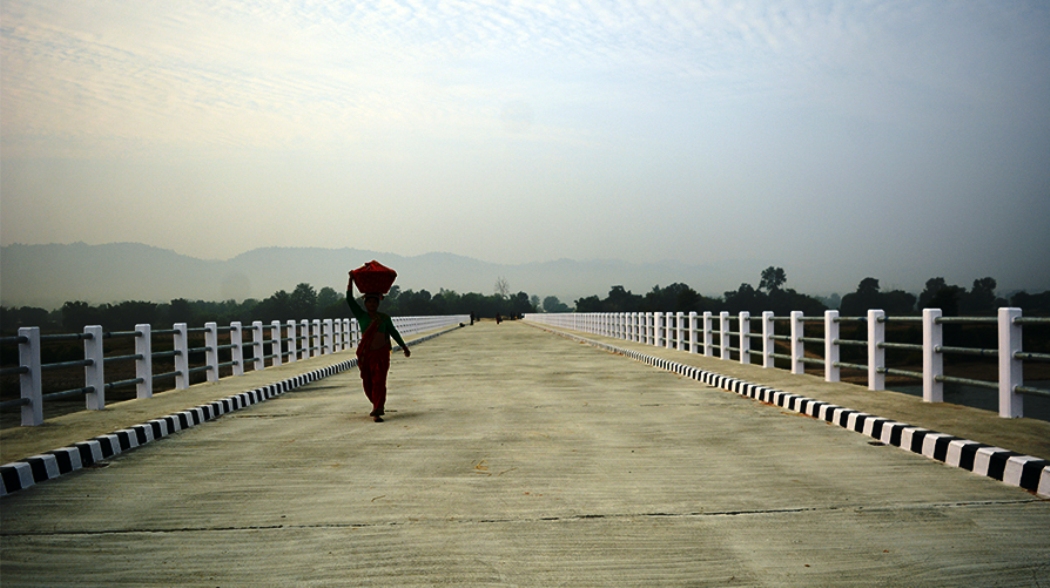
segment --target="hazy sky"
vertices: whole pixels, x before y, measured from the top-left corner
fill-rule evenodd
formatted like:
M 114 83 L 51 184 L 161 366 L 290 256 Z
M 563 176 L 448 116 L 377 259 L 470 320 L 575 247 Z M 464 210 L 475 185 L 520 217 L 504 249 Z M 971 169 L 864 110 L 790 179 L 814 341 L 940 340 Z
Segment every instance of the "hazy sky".
M 225 259 L 261 246 L 353 247 L 411 255 L 440 250 L 500 263 L 572 259 L 676 260 L 699 265 L 739 261 L 755 284 L 765 265 L 785 266 L 791 286 L 803 291 L 850 291 L 866 275 L 913 291 L 933 275 L 967 286 L 977 277 L 996 276 L 1002 288 L 1050 289 L 1050 3 L 1043 1 L 744 2 L 690 1 L 427 2 L 421 1 L 332 2 L 3 0 L 0 81 L 2 243 L 141 242 L 208 259 Z

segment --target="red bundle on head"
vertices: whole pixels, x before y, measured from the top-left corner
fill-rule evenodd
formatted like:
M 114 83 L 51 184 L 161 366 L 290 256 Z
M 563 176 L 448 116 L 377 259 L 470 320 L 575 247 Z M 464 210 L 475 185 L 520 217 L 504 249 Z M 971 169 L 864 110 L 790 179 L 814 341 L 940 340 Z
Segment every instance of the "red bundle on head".
M 354 282 L 359 290 L 363 293 L 372 294 L 386 294 L 390 289 L 396 278 L 397 272 L 373 260 L 352 271 L 352 275 Z

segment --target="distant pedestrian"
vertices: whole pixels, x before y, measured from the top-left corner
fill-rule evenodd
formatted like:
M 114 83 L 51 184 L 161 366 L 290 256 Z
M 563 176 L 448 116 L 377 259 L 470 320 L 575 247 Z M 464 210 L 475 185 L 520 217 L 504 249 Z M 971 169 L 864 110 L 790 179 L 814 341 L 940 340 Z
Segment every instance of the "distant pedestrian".
M 356 351 L 359 369 L 365 394 L 374 407 L 370 414 L 376 422 L 383 422 L 387 392 L 386 383 L 392 348 L 390 337 L 394 338 L 401 347 L 406 358 L 411 356 L 410 350 L 395 327 L 389 315 L 377 311 L 383 296 L 377 293 L 365 293 L 364 298 L 365 309 L 361 307 L 353 297 L 353 272 L 350 272 L 350 278 L 347 289 L 347 302 L 362 331 L 362 335 Z

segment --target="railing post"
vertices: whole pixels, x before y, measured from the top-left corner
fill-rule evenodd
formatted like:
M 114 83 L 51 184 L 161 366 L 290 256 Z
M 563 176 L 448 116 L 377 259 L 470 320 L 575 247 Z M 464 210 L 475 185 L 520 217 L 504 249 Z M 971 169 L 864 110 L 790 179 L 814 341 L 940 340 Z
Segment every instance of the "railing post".
M 351 339 L 352 347 L 356 347 L 358 344 L 360 339 L 359 324 L 356 318 L 351 319 Z
M 87 410 L 101 410 L 105 408 L 104 354 L 103 345 L 103 331 L 101 326 L 96 326 L 85 326 L 84 333 L 91 336 L 84 340 L 84 359 L 92 361 L 91 365 L 85 366 L 85 387 L 93 387 L 93 391 L 85 394 Z
M 825 310 L 824 338 L 825 348 L 824 352 L 825 370 L 825 381 L 830 382 L 840 382 L 840 368 L 836 365 L 840 360 L 840 347 L 837 341 L 840 337 L 840 325 L 838 321 L 839 311 L 835 310 Z
M 137 333 L 135 341 L 135 354 L 140 357 L 135 361 L 136 373 L 136 378 L 143 380 L 136 385 L 136 398 L 151 398 L 153 390 L 153 381 L 151 335 L 151 324 L 138 324 L 134 326 Z
M 719 313 L 720 355 L 720 359 L 727 360 L 731 358 L 731 354 L 729 350 L 730 344 L 730 338 L 729 334 L 730 330 L 729 323 L 730 325 L 729 312 L 727 311 L 723 311 Z
M 232 371 L 232 376 L 240 376 L 244 375 L 244 351 L 242 325 L 238 320 L 230 323 L 231 362 L 233 362 Z
M 289 363 L 295 362 L 297 359 L 298 350 L 297 339 L 297 324 L 295 320 L 290 319 L 286 321 L 287 330 L 288 346 L 287 354 Z
M 791 374 L 804 374 L 804 363 L 802 359 L 804 356 L 804 343 L 801 339 L 804 335 L 804 323 L 802 319 L 803 315 L 803 311 L 790 311 L 791 325 Z
M 21 399 L 28 399 L 30 403 L 21 405 L 21 426 L 40 426 L 43 422 L 43 412 L 40 341 L 39 327 L 22 327 L 18 329 L 18 336 L 26 338 L 26 342 L 19 342 L 19 365 L 28 369 L 26 373 L 19 374 Z
M 937 379 L 943 375 L 943 356 L 939 349 L 943 344 L 943 326 L 936 321 L 942 316 L 942 309 L 925 308 L 923 312 L 923 396 L 924 402 L 932 402 L 936 403 L 943 402 L 943 382 Z
M 694 310 L 688 313 L 688 322 L 689 352 L 693 354 L 698 354 L 699 348 L 697 337 L 697 314 Z
M 190 380 L 189 367 L 189 360 L 188 329 L 186 323 L 177 323 L 172 326 L 174 331 L 173 340 L 175 374 L 175 389 L 180 390 L 188 388 Z
M 310 342 L 310 321 L 306 319 L 301 319 L 299 330 L 300 334 L 299 336 L 302 343 L 300 351 L 300 359 L 308 359 L 311 357 Z
M 333 319 L 324 319 L 323 324 L 323 340 L 324 338 L 322 353 L 325 355 L 331 355 L 334 351 L 333 336 Z
M 318 356 L 323 353 L 321 323 L 320 319 L 314 319 L 312 322 L 312 332 L 313 336 L 312 345 L 314 349 L 310 357 Z
M 663 313 L 659 312 L 653 312 L 653 339 L 652 344 L 657 347 L 663 346 Z
M 773 355 L 775 348 L 773 336 L 775 332 L 774 319 L 773 321 L 774 314 L 771 310 L 762 312 L 762 328 L 763 368 L 775 368 L 775 359 Z
M 281 322 L 276 320 L 271 322 L 271 353 L 273 356 L 271 365 L 276 366 L 282 365 L 282 359 Z
M 214 322 L 205 323 L 205 330 L 206 364 L 208 368 L 206 372 L 207 382 L 214 382 L 219 380 L 219 372 L 218 359 L 219 355 L 218 350 L 218 339 L 217 324 Z
M 264 336 L 263 323 L 260 321 L 253 321 L 252 326 L 253 357 L 254 363 L 254 371 L 260 371 L 265 369 Z
M 669 349 L 674 348 L 676 343 L 674 339 L 677 325 L 671 325 L 675 315 L 671 312 L 665 312 L 665 347 Z
M 739 362 L 742 364 L 750 364 L 750 314 L 746 311 L 739 312 L 739 343 L 740 353 Z
M 685 312 L 677 312 L 675 316 L 675 322 L 677 331 L 676 338 L 677 343 L 675 348 L 681 351 L 686 349 L 684 342 L 684 335 L 686 330 L 684 322 L 685 318 Z
M 885 341 L 885 311 L 878 309 L 869 309 L 867 315 L 867 321 L 868 339 L 867 343 L 868 385 L 869 390 L 876 391 L 885 390 L 885 373 L 881 371 L 885 369 L 885 349 L 881 346 Z
M 1022 350 L 1022 325 L 1013 322 L 1023 314 L 1020 308 L 1004 307 L 998 309 L 998 330 L 999 346 L 998 350 L 999 366 L 999 416 L 1006 418 L 1018 418 L 1023 417 L 1023 395 L 1016 393 L 1015 388 L 1023 385 L 1023 362 L 1014 355 Z
M 711 357 L 713 356 L 712 313 L 706 310 L 703 314 L 703 352 L 704 356 Z
M 641 313 L 635 311 L 632 315 L 632 340 L 636 342 L 641 342 L 642 338 Z

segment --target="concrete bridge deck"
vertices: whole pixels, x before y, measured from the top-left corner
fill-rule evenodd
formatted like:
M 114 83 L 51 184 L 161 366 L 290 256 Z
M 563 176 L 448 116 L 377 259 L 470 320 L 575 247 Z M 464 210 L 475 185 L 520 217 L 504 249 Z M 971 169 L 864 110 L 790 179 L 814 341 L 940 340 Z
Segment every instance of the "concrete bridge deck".
M 0 581 L 4 586 L 127 585 L 273 586 L 553 585 L 868 586 L 1050 585 L 1050 504 L 1030 492 L 890 446 L 829 423 L 762 403 L 517 323 L 484 323 L 448 333 L 413 349 L 413 358 L 393 360 L 387 423 L 372 423 L 354 368 L 3 498 L 0 504 Z M 1003 420 L 968 408 L 922 404 L 913 398 L 638 345 L 643 351 L 786 390 L 1034 456 L 1047 456 L 1047 423 Z M 115 405 L 101 415 L 69 415 L 38 430 L 5 431 L 0 441 L 5 463 L 233 394 L 290 374 L 350 358 L 349 354 L 320 358 L 155 398 Z

